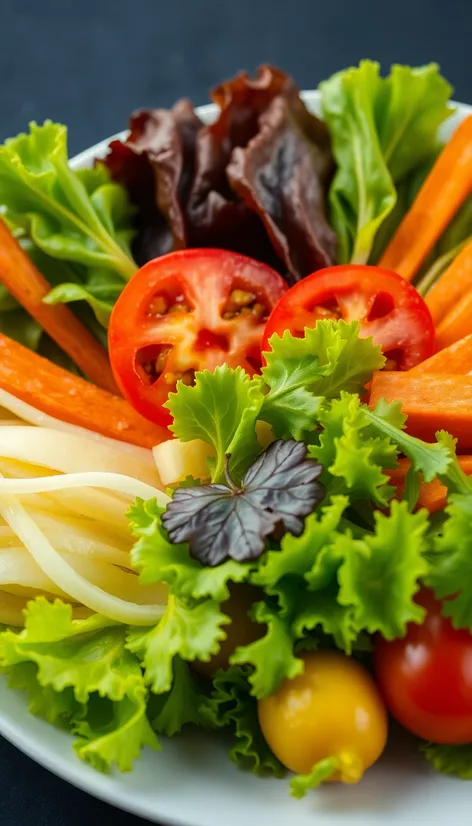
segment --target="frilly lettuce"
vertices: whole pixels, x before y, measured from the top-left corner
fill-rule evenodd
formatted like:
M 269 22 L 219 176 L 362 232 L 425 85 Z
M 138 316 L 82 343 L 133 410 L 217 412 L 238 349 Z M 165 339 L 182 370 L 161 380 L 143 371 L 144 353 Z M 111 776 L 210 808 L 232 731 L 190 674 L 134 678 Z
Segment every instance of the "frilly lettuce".
M 153 730 L 158 734 L 162 734 L 170 737 L 177 733 L 186 725 L 207 726 L 208 722 L 205 712 L 208 691 L 207 687 L 180 657 L 176 656 L 173 661 L 173 676 L 171 688 L 168 692 L 158 695 L 152 694 L 149 699 L 148 708 L 148 714 Z
M 374 371 L 382 368 L 385 362 L 380 347 L 373 345 L 372 340 L 359 338 L 359 326 L 357 322 L 348 324 L 341 320 L 337 322 L 324 321 L 312 329 L 306 328 L 303 338 L 296 338 L 287 331 L 281 336 L 275 335 L 269 340 L 270 350 L 265 354 L 266 366 L 263 370 L 263 378 L 269 389 L 259 417 L 272 425 L 277 436 L 301 439 L 306 432 L 313 432 L 323 400 L 337 397 L 341 390 L 356 393 L 361 392 Z
M 230 454 L 232 458 L 230 469 L 233 478 L 238 482 L 260 451 L 260 445 L 257 439 L 255 427 L 264 399 L 261 382 L 258 378 L 250 379 L 242 368 L 232 369 L 223 364 L 212 373 L 207 370 L 197 373 L 194 386 L 189 386 L 179 383 L 177 393 L 171 394 L 166 405 L 174 419 L 171 428 L 174 435 L 183 441 L 201 439 L 213 447 L 217 458 L 209 460 L 212 482 L 225 482 L 224 463 L 226 454 Z
M 219 603 L 214 600 L 208 599 L 197 602 L 185 601 L 171 595 L 164 614 L 158 625 L 150 629 L 133 629 L 129 632 L 126 643 L 127 649 L 138 656 L 144 669 L 144 680 L 155 694 L 160 694 L 171 690 L 173 678 L 173 659 L 178 655 L 184 660 L 190 662 L 197 660 L 208 662 L 213 654 L 217 653 L 221 642 L 226 636 L 223 626 L 231 621 L 219 609 Z
M 72 620 L 72 607 L 57 600 L 51 604 L 41 597 L 28 604 L 25 616 L 25 628 L 20 633 L 8 630 L 0 634 L 0 666 L 9 670 L 11 687 L 24 689 L 28 697 L 30 710 L 52 722 L 60 722 L 79 738 L 74 746 L 80 757 L 102 771 L 109 771 L 114 764 L 122 771 L 129 771 L 144 745 L 157 749 L 159 744 L 146 716 L 147 692 L 139 662 L 125 647 L 126 629 L 95 615 L 86 620 Z
M 230 757 L 239 767 L 261 776 L 271 775 L 282 778 L 287 772 L 272 752 L 263 737 L 258 720 L 256 699 L 250 694 L 250 686 L 248 681 L 249 669 L 231 665 L 228 669 L 217 671 L 214 677 L 212 691 L 201 711 L 210 726 L 216 728 L 231 728 L 234 738 L 234 743 L 230 750 Z
M 431 570 L 427 581 L 439 599 L 445 599 L 443 613 L 452 620 L 454 627 L 472 629 L 472 589 L 463 586 L 472 580 L 472 495 L 455 494 L 450 497 L 446 510 L 447 518 L 442 527 L 442 532 L 435 537 L 434 552 L 430 557 Z

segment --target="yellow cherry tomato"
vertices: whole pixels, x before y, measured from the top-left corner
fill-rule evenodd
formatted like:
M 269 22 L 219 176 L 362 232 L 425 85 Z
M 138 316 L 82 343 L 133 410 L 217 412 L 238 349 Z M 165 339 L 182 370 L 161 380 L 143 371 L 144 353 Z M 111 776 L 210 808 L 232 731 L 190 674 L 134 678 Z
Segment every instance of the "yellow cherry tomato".
M 364 772 L 382 755 L 387 739 L 387 713 L 379 692 L 371 676 L 363 666 L 339 652 L 314 652 L 303 657 L 305 664 L 304 673 L 291 680 L 286 680 L 277 693 L 258 702 L 259 720 L 263 734 L 272 751 L 287 768 L 296 773 L 308 774 L 318 762 L 327 758 L 336 758 L 337 769 L 328 779 L 351 783 L 359 782 Z

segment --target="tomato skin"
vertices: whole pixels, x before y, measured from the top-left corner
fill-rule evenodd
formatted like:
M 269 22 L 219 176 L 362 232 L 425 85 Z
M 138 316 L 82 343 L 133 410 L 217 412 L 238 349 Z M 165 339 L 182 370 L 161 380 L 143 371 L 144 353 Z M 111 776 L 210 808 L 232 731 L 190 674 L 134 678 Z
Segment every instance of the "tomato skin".
M 305 668 L 303 674 L 284 682 L 276 694 L 258 701 L 258 715 L 263 734 L 272 751 L 287 768 L 298 773 L 309 773 L 315 764 L 326 758 L 338 757 L 341 770 L 329 779 L 345 782 L 357 782 L 368 768 L 380 757 L 386 744 L 388 723 L 386 710 L 373 679 L 363 666 L 340 652 L 328 651 L 308 654 L 303 657 Z
M 125 287 L 112 312 L 108 336 L 111 364 L 117 382 L 124 396 L 140 414 L 163 427 L 171 424 L 171 415 L 164 406 L 170 392 L 174 392 L 179 378 L 191 384 L 195 370 L 212 369 L 225 363 L 232 367 L 242 366 L 251 375 L 261 367 L 261 341 L 266 319 L 288 287 L 281 276 L 267 266 L 237 253 L 214 249 L 189 249 L 175 252 L 150 261 L 135 274 Z M 241 305 L 233 312 L 233 296 L 237 293 L 253 296 L 249 306 Z
M 419 737 L 441 744 L 457 745 L 472 743 L 472 635 L 466 630 L 457 630 L 452 627 L 450 620 L 441 616 L 442 606 L 430 591 L 423 589 L 414 600 L 426 609 L 426 618 L 422 625 L 411 624 L 404 638 L 388 642 L 379 637 L 377 641 L 374 656 L 374 664 L 377 680 L 388 709 L 394 718 L 408 730 Z
M 346 321 L 358 320 L 360 324 L 360 335 L 364 337 L 372 336 L 375 343 L 380 345 L 385 355 L 395 361 L 386 368 L 408 370 L 435 353 L 435 337 L 433 321 L 427 305 L 414 287 L 396 273 L 376 267 L 360 265 L 340 265 L 317 271 L 294 285 L 279 302 L 269 317 L 263 337 L 263 351 L 270 350 L 269 341 L 273 334 L 281 335 L 288 329 L 292 334 L 303 336 L 305 328 L 313 328 L 320 318 L 342 318 Z

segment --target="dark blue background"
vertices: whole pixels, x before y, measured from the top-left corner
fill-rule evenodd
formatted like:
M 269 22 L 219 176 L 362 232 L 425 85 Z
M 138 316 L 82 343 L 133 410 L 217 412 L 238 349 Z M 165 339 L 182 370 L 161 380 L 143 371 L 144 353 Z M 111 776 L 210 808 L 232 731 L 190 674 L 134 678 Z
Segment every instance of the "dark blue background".
M 261 62 L 270 61 L 291 72 L 301 87 L 312 88 L 329 74 L 364 57 L 379 59 L 385 68 L 392 62 L 421 64 L 436 59 L 455 88 L 455 98 L 472 103 L 472 63 L 471 59 L 472 3 L 466 0 L 337 0 L 175 0 L 2 0 L 0 30 L 0 140 L 25 128 L 29 120 L 50 118 L 69 124 L 70 148 L 72 154 L 125 127 L 129 111 L 142 105 L 169 106 L 178 96 L 190 96 L 196 104 L 206 102 L 208 87 L 241 68 L 253 69 Z M 114 826 L 130 826 L 142 822 L 93 800 L 38 767 L 0 739 L 0 825 L 5 826 L 100 826 L 107 817 L 113 818 Z

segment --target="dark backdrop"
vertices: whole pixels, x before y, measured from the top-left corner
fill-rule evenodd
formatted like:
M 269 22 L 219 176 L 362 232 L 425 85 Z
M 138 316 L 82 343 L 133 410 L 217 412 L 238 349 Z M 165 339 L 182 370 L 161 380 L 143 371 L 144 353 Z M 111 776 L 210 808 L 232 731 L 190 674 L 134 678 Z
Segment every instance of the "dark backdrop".
M 472 103 L 472 2 L 466 0 L 309 0 L 144 0 L 0 0 L 0 140 L 25 128 L 29 120 L 50 118 L 69 124 L 71 154 L 125 127 L 129 111 L 142 105 L 168 106 L 179 96 L 190 96 L 196 104 L 206 102 L 209 87 L 242 67 L 252 69 L 268 60 L 291 72 L 301 87 L 312 88 L 332 72 L 365 57 L 379 59 L 385 68 L 392 62 L 421 64 L 436 59 L 455 88 L 455 98 Z M 100 826 L 109 816 L 116 826 L 133 826 L 141 822 L 92 799 L 39 768 L 0 738 L 0 824 L 7 826 Z

